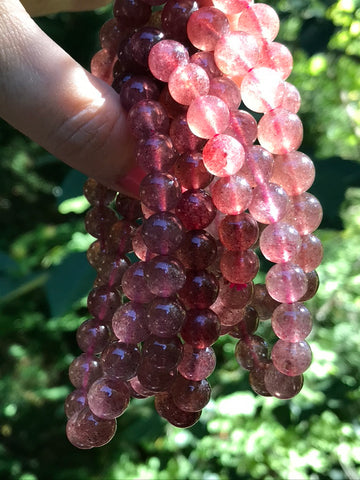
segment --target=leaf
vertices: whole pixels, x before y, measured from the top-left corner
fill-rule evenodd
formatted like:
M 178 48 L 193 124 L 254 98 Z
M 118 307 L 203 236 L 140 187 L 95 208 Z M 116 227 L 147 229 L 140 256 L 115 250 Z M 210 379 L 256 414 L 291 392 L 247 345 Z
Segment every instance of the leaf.
M 62 193 L 57 199 L 57 204 L 58 206 L 63 202 L 68 199 L 81 196 L 83 192 L 83 186 L 85 181 L 87 177 L 83 174 L 75 170 L 71 170 L 66 176 L 61 186 Z
M 2 251 L 0 251 L 0 272 L 10 273 L 11 271 L 15 271 L 18 267 L 16 262 L 6 253 Z

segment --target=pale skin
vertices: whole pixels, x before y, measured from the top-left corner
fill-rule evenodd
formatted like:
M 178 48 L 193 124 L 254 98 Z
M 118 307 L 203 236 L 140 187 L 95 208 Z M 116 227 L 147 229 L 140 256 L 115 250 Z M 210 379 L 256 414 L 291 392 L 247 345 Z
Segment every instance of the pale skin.
M 64 11 L 91 10 L 108 4 L 110 0 L 17 0 L 0 0 L 0 117 L 42 146 L 59 159 L 109 187 L 136 196 L 139 180 L 134 165 L 133 143 L 126 125 L 126 116 L 120 105 L 118 96 L 109 85 L 98 79 L 85 70 L 39 28 L 31 17 Z

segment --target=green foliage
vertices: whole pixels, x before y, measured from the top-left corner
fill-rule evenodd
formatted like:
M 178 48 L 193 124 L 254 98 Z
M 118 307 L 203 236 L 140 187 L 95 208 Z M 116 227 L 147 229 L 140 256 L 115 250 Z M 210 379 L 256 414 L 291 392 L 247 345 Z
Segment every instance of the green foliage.
M 309 302 L 314 318 L 314 331 L 310 339 L 315 360 L 306 375 L 304 388 L 296 399 L 286 401 L 257 397 L 249 390 L 247 373 L 241 370 L 234 359 L 235 340 L 221 339 L 216 346 L 218 365 L 210 380 L 213 387 L 213 397 L 197 425 L 183 432 L 166 424 L 154 413 L 153 400 L 134 401 L 124 416 L 119 418 L 117 435 L 110 445 L 95 451 L 78 451 L 67 443 L 62 402 L 71 389 L 67 376 L 68 365 L 79 352 L 75 340 L 75 330 L 87 317 L 85 296 L 95 276 L 85 262 L 84 252 L 93 239 L 84 232 L 82 217 L 85 205 L 81 190 L 84 177 L 72 171 L 3 123 L 0 127 L 0 214 L 2 231 L 0 245 L 0 477 L 9 480 L 123 480 L 127 479 L 184 480 L 282 479 L 337 480 L 360 478 L 360 389 L 359 385 L 360 315 L 360 248 L 360 171 L 359 159 L 360 86 L 359 47 L 360 4 L 354 0 L 280 0 L 272 3 L 281 16 L 282 26 L 279 39 L 288 45 L 294 56 L 294 71 L 290 79 L 299 89 L 303 98 L 301 113 L 305 129 L 303 149 L 316 161 L 317 179 L 311 191 L 321 200 L 324 208 L 324 220 L 318 234 L 324 244 L 325 256 L 319 271 L 321 286 L 316 298 Z M 96 13 L 64 14 L 39 20 L 40 25 L 85 66 L 98 48 L 96 33 L 109 14 L 109 8 Z M 261 329 L 267 330 L 267 322 L 262 322 Z

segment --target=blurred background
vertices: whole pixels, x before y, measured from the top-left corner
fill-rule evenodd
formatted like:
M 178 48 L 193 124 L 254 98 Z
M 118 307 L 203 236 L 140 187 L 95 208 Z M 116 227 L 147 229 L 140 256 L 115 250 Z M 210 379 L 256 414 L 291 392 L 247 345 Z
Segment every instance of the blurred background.
M 0 123 L 0 477 L 5 480 L 60 480 L 191 479 L 195 480 L 262 479 L 359 480 L 360 471 L 360 142 L 360 0 L 280 0 L 270 2 L 280 15 L 282 25 L 278 40 L 289 47 L 294 57 L 294 70 L 289 80 L 300 90 L 303 100 L 301 111 L 305 132 L 302 148 L 315 162 L 318 177 L 310 191 L 320 199 L 324 209 L 324 219 L 318 233 L 325 247 L 324 262 L 318 270 L 321 286 L 316 298 L 307 303 L 314 315 L 314 330 L 310 338 L 314 358 L 311 368 L 306 372 L 304 389 L 295 399 L 288 401 L 256 397 L 248 385 L 248 374 L 237 365 L 233 353 L 236 340 L 222 337 L 215 347 L 218 360 L 217 369 L 210 379 L 213 395 L 198 424 L 183 431 L 167 425 L 154 411 L 152 399 L 133 401 L 126 413 L 118 419 L 118 431 L 112 442 L 99 450 L 80 451 L 69 445 L 65 435 L 64 399 L 72 389 L 67 374 L 69 363 L 80 353 L 75 340 L 75 329 L 87 318 L 86 295 L 95 277 L 85 258 L 86 247 L 93 241 L 84 231 L 82 216 L 88 205 L 82 196 L 83 175 L 73 171 L 4 123 Z M 88 68 L 91 56 L 99 49 L 98 30 L 111 15 L 110 7 L 89 13 L 65 14 L 38 19 L 39 25 L 83 65 Z

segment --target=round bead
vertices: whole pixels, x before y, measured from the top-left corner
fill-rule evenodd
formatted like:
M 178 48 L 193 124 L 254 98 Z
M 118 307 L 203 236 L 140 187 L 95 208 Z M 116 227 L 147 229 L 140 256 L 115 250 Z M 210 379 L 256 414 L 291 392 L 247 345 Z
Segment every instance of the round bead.
M 219 225 L 219 238 L 221 242 L 227 250 L 238 251 L 246 250 L 254 245 L 258 238 L 259 230 L 257 222 L 247 213 L 243 213 L 238 215 L 226 215 Z
M 296 258 L 301 244 L 301 238 L 298 232 L 293 226 L 279 222 L 267 226 L 262 232 L 260 238 L 260 249 L 264 256 L 273 263 L 280 263 L 292 261 Z
M 213 52 L 200 51 L 193 54 L 190 58 L 191 63 L 194 63 L 202 67 L 207 73 L 210 79 L 216 77 L 221 76 L 222 73 L 216 65 L 214 58 Z
M 218 97 L 224 101 L 228 106 L 230 110 L 237 110 L 240 105 L 241 101 L 241 97 L 240 90 L 235 82 L 233 82 L 230 78 L 226 77 L 219 77 L 221 76 L 210 79 L 210 85 L 209 94 Z
M 86 392 L 82 389 L 76 389 L 67 396 L 65 400 L 64 407 L 65 413 L 68 419 L 81 410 L 87 405 Z
M 213 0 L 213 2 L 214 6 L 223 12 L 227 14 L 238 14 L 242 12 L 244 10 L 249 7 L 249 6 L 252 2 L 252 0 Z
M 203 190 L 199 189 L 197 190 L 188 190 L 183 193 L 176 207 L 176 214 L 184 226 L 187 230 L 202 229 L 208 226 L 213 220 L 216 214 L 216 209 L 209 194 Z
M 181 361 L 178 366 L 179 373 L 184 377 L 190 380 L 199 381 L 208 377 L 214 371 L 216 363 L 216 356 L 212 347 L 207 347 L 199 349 L 188 343 L 183 344 L 183 356 Z
M 167 338 L 158 337 L 154 335 L 150 335 L 145 341 L 142 348 L 142 360 L 152 365 L 152 368 L 163 368 L 169 371 L 176 367 L 181 360 L 183 347 L 181 342 L 178 336 Z
M 294 151 L 284 155 L 278 155 L 274 156 L 274 163 L 271 181 L 282 186 L 289 195 L 298 195 L 309 189 L 313 183 L 315 176 L 315 170 L 313 162 L 308 156 L 303 153 L 298 151 Z
M 262 147 L 258 145 L 255 145 L 248 148 L 246 152 L 246 160 L 244 165 L 239 173 L 241 175 L 245 178 L 252 187 L 256 187 L 258 184 L 262 184 L 268 182 L 272 174 L 273 169 L 274 159 L 273 155 L 266 150 Z
M 216 301 L 212 307 L 212 309 L 216 309 L 217 305 L 222 306 L 228 309 L 243 309 L 250 301 L 252 297 L 254 287 L 252 282 L 244 284 L 237 284 L 231 283 L 227 281 L 222 277 L 220 277 L 219 282 L 219 291 L 218 296 Z
M 306 341 L 294 342 L 289 342 L 282 340 L 278 340 L 273 347 L 271 355 L 275 368 L 285 375 L 294 377 L 299 375 L 309 368 L 312 358 L 311 349 Z
M 157 43 L 151 48 L 148 59 L 149 68 L 154 77 L 164 82 L 168 82 L 171 73 L 180 65 L 186 65 L 189 61 L 189 54 L 185 47 L 180 43 L 174 40 L 162 40 Z
M 307 290 L 307 280 L 305 272 L 297 265 L 289 262 L 285 263 L 277 264 L 270 268 L 266 276 L 266 286 L 268 291 L 272 298 L 282 303 L 292 303 L 300 300 Z
M 266 370 L 264 377 L 265 386 L 269 393 L 275 397 L 281 399 L 288 399 L 292 398 L 298 394 L 301 390 L 303 385 L 303 376 L 301 375 L 293 377 L 288 376 L 283 374 L 276 369 L 274 365 L 270 365 Z
M 139 194 L 141 202 L 149 209 L 155 212 L 162 212 L 173 209 L 176 205 L 180 197 L 181 191 L 180 186 L 176 178 L 170 174 L 157 172 L 158 173 L 152 173 L 146 176 L 141 182 Z
M 146 76 L 134 75 L 122 85 L 120 92 L 120 101 L 125 110 L 128 111 L 138 102 L 142 100 L 158 100 L 160 94 L 159 89 L 155 81 L 150 78 Z
M 98 319 L 102 323 L 111 321 L 113 314 L 120 304 L 120 296 L 116 290 L 107 286 L 100 286 L 93 289 L 88 296 L 87 305 L 88 310 L 90 314 Z
M 279 106 L 291 112 L 296 114 L 299 110 L 301 105 L 301 98 L 300 93 L 295 86 L 288 82 L 285 82 L 284 86 L 285 88 L 285 92 L 281 103 Z
M 251 306 L 255 308 L 257 313 L 260 320 L 263 321 L 270 319 L 275 309 L 279 304 L 279 303 L 270 296 L 265 284 L 258 283 L 254 287 L 253 297 L 251 302 Z
M 321 205 L 317 198 L 307 192 L 301 194 L 296 196 L 290 196 L 288 209 L 283 221 L 292 225 L 296 228 L 301 235 L 306 235 L 311 233 L 317 229 L 321 222 L 323 213 Z
M 102 373 L 101 366 L 98 360 L 98 358 L 93 355 L 87 353 L 83 353 L 77 357 L 73 360 L 69 367 L 69 378 L 74 387 L 78 389 L 87 389 L 96 379 L 100 377 Z
M 190 344 L 194 347 L 200 349 L 211 346 L 218 339 L 220 332 L 220 322 L 216 314 L 211 309 L 189 309 L 187 313 L 186 319 L 181 331 L 181 334 L 183 341 Z
M 180 221 L 176 216 L 169 212 L 164 212 L 158 213 L 152 215 L 143 222 L 142 234 L 144 242 L 151 252 L 163 255 L 167 255 L 175 251 L 181 243 L 183 236 L 183 227 Z
M 128 302 L 120 307 L 115 313 L 112 322 L 112 327 L 115 335 L 121 342 L 135 344 L 139 343 L 145 340 L 149 334 L 147 327 L 146 316 L 146 309 L 145 305 L 133 302 Z
M 299 301 L 303 302 L 313 298 L 317 291 L 319 286 L 319 278 L 317 273 L 314 269 L 313 271 L 306 273 L 305 272 L 308 283 L 307 290 L 303 297 L 302 296 L 300 300 Z
M 306 272 L 310 272 L 314 270 L 318 267 L 322 260 L 323 256 L 323 248 L 320 240 L 314 235 L 305 235 L 301 237 L 301 245 L 296 257 L 296 263 Z
M 149 19 L 151 15 L 151 9 L 150 5 L 146 4 L 141 0 L 115 0 L 113 8 L 113 14 L 118 20 L 120 24 L 126 27 L 138 27 L 144 25 Z
M 263 40 L 262 45 L 260 51 L 260 56 L 259 61 L 257 65 L 260 66 L 270 68 L 279 73 L 283 80 L 287 79 L 291 73 L 293 65 L 293 60 L 292 55 L 288 48 L 284 45 L 280 43 Z
M 245 111 L 241 110 L 234 110 L 230 112 L 230 118 L 229 125 L 224 133 L 232 136 L 238 140 L 243 146 L 249 146 L 253 144 L 256 139 L 257 135 L 257 125 L 256 121 L 253 116 L 249 113 Z
M 122 285 L 123 293 L 131 300 L 135 302 L 142 303 L 146 303 L 152 300 L 154 296 L 148 288 L 146 279 L 145 274 L 146 263 L 141 261 L 130 266 L 123 276 L 122 281 Z
M 215 239 L 207 232 L 203 230 L 191 230 L 185 233 L 183 240 L 176 252 L 176 256 L 185 267 L 189 269 L 200 270 L 206 269 L 208 267 L 214 262 L 217 252 L 217 247 Z
M 92 206 L 101 205 L 107 205 L 113 201 L 116 192 L 105 187 L 92 178 L 88 178 L 85 183 L 83 189 L 83 193 L 85 197 Z
M 98 417 L 107 420 L 119 417 L 126 409 L 129 403 L 130 397 L 129 389 L 125 383 L 118 379 L 110 377 L 101 377 L 92 384 L 88 393 L 88 402 L 90 410 Z
M 140 352 L 137 345 L 118 341 L 112 341 L 103 351 L 100 358 L 103 371 L 105 375 L 114 377 L 124 381 L 128 380 L 136 375 L 137 370 L 140 360 Z
M 197 136 L 201 138 L 210 139 L 215 135 L 224 132 L 228 126 L 230 117 L 229 109 L 225 102 L 216 96 L 210 95 L 204 95 L 196 98 L 193 101 L 190 105 L 187 112 L 187 120 L 190 130 Z
M 256 335 L 250 335 L 240 340 L 236 345 L 235 350 L 235 357 L 240 366 L 247 370 L 251 370 L 255 368 L 260 368 L 269 362 L 268 357 L 268 348 L 267 344 L 264 339 Z
M 161 172 L 165 172 L 169 170 L 176 160 L 176 155 L 170 136 L 165 135 L 154 132 L 155 133 L 148 138 L 144 139 L 137 143 L 136 150 L 136 158 L 138 166 L 148 173 L 156 171 Z
M 137 63 L 146 68 L 148 67 L 148 59 L 149 53 L 151 49 L 157 42 L 161 41 L 164 37 L 164 33 L 158 29 L 150 26 L 144 26 L 135 32 L 130 38 L 128 48 L 129 54 L 132 59 Z
M 159 415 L 164 418 L 170 423 L 175 426 L 179 428 L 186 428 L 190 427 L 196 423 L 199 419 L 201 415 L 201 411 L 197 412 L 186 412 L 180 409 L 176 406 L 172 397 L 169 393 L 162 393 L 155 396 L 155 408 Z
M 155 257 L 146 263 L 146 269 L 145 273 L 149 290 L 155 295 L 159 297 L 169 297 L 175 294 L 183 287 L 186 277 L 185 272 L 180 262 L 175 258 L 160 255 L 160 256 Z
M 249 72 L 244 78 L 241 84 L 241 96 L 244 103 L 251 110 L 262 113 L 267 112 L 277 107 L 281 106 L 285 91 L 285 85 L 280 75 L 275 71 L 269 68 L 263 67 L 256 67 Z
M 212 187 L 211 192 L 213 201 L 218 210 L 223 213 L 229 215 L 236 215 L 245 211 L 251 203 L 252 199 L 252 190 L 249 184 L 242 176 L 235 175 L 233 176 L 220 178 Z
M 202 410 L 210 400 L 211 390 L 209 383 L 205 379 L 198 381 L 189 380 L 179 375 L 171 386 L 170 393 L 175 404 L 178 408 L 186 412 L 198 412 Z
M 187 40 L 186 27 L 188 21 L 193 11 L 198 9 L 198 3 L 194 0 L 167 0 L 167 1 L 162 11 L 161 20 L 162 29 L 167 37 L 171 38 L 183 43 Z
M 249 376 L 249 382 L 252 389 L 256 394 L 267 397 L 272 395 L 268 392 L 268 391 L 265 384 L 265 374 L 266 370 L 268 367 L 268 365 L 266 365 L 262 368 L 256 368 L 250 371 Z
M 172 298 L 155 298 L 149 305 L 147 311 L 147 325 L 150 332 L 155 335 L 161 337 L 171 337 L 177 334 L 180 330 L 185 320 L 186 314 L 186 310 L 179 300 Z
M 251 5 L 245 10 L 239 18 L 238 25 L 238 30 L 250 33 L 258 37 L 271 41 L 277 36 L 279 30 L 280 22 L 279 18 L 275 10 L 267 4 L 261 3 L 258 3 Z
M 189 105 L 197 97 L 201 95 L 206 95 L 209 91 L 210 83 L 209 78 L 205 70 L 201 67 L 193 63 L 189 63 L 175 69 L 171 74 L 168 81 L 168 85 L 169 91 L 174 100 L 179 103 L 185 105 Z
M 226 75 L 233 76 L 243 76 L 256 65 L 259 57 L 259 48 L 258 43 L 255 37 L 245 32 L 237 31 L 233 31 L 221 37 L 216 44 L 214 52 L 214 56 L 216 64 L 221 71 Z
M 203 162 L 203 156 L 201 152 L 192 151 L 184 153 L 180 156 L 175 164 L 175 170 L 174 168 L 175 175 L 183 188 L 190 189 L 195 189 L 204 188 L 209 185 L 213 178 L 213 176 L 206 168 Z
M 190 151 L 200 151 L 204 145 L 205 141 L 197 136 L 191 131 L 187 122 L 186 115 L 181 115 L 173 119 L 170 126 L 170 136 L 176 151 L 180 154 L 188 153 Z
M 213 51 L 217 42 L 222 35 L 224 35 L 230 31 L 230 27 L 229 22 L 225 14 L 218 9 L 210 6 L 211 7 L 203 7 L 192 13 L 187 24 L 187 35 L 192 44 L 198 49 L 206 51 Z
M 167 391 L 176 378 L 176 369 L 170 370 L 167 367 L 163 368 L 159 368 L 153 365 L 151 362 L 144 361 L 139 365 L 138 372 L 138 379 L 142 386 L 146 389 L 154 393 Z
M 279 185 L 272 183 L 261 184 L 254 188 L 252 195 L 252 200 L 249 206 L 249 212 L 259 223 L 267 224 L 277 222 L 282 219 L 285 223 L 285 215 L 288 208 L 289 198 L 284 189 Z
M 110 336 L 108 327 L 106 325 L 102 324 L 96 319 L 90 319 L 82 323 L 77 330 L 76 335 L 76 339 L 80 349 L 84 352 L 88 352 L 92 354 L 98 354 L 104 349 L 108 342 Z
M 127 118 L 130 130 L 137 139 L 147 138 L 155 133 L 167 134 L 169 127 L 169 119 L 163 106 L 159 102 L 151 100 L 141 100 L 134 105 L 130 110 Z
M 298 342 L 305 339 L 310 334 L 312 327 L 311 315 L 308 309 L 301 303 L 295 303 L 289 304 L 280 304 L 274 311 L 271 320 L 274 333 L 281 339 L 288 342 Z
M 223 134 L 216 135 L 207 142 L 203 150 L 203 158 L 204 164 L 209 172 L 214 175 L 220 177 L 227 177 L 236 174 L 243 165 L 245 158 L 245 152 L 243 146 L 236 139 L 231 136 Z
M 117 217 L 114 211 L 104 205 L 99 205 L 93 207 L 86 213 L 84 222 L 86 231 L 91 235 L 96 238 L 103 239 L 108 233 L 112 225 L 117 221 Z

